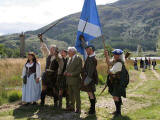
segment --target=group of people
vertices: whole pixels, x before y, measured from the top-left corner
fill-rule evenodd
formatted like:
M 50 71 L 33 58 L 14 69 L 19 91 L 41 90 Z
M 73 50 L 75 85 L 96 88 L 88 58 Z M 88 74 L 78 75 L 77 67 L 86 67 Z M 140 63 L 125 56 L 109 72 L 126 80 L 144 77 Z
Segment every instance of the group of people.
M 146 58 L 146 56 L 144 61 L 141 57 L 140 62 L 140 67 L 139 68 L 143 70 L 141 71 L 145 71 L 145 69 L 149 69 L 150 71 L 152 65 L 153 67 L 153 69 L 154 71 L 157 64 L 155 59 L 151 60 L 151 58 Z M 138 61 L 135 57 L 134 64 L 134 69 L 137 70 L 138 70 Z
M 22 93 L 22 101 L 27 103 L 25 105 L 31 104 L 36 105 L 36 103 L 40 98 L 42 107 L 45 103 L 45 99 L 46 95 L 53 97 L 54 101 L 54 107 L 57 108 L 62 109 L 62 98 L 65 97 L 66 99 L 66 110 L 81 114 L 81 102 L 80 91 L 87 92 L 90 103 L 90 108 L 87 114 L 95 114 L 96 94 L 95 96 L 96 86 L 98 84 L 97 61 L 95 51 L 95 47 L 91 45 L 87 45 L 83 44 L 84 42 L 84 38 L 82 35 L 80 38 L 82 42 L 82 46 L 85 50 L 87 55 L 83 66 L 83 61 L 80 56 L 77 55 L 77 51 L 75 47 L 68 47 L 68 50 L 64 50 L 59 51 L 58 47 L 55 45 L 51 45 L 49 50 L 44 42 L 41 42 L 41 49 L 43 54 L 46 58 L 46 63 L 45 72 L 41 75 L 41 69 L 40 64 L 37 60 L 34 53 L 30 52 L 28 55 L 28 60 L 24 66 L 22 75 L 23 79 L 27 78 L 27 80 L 23 80 L 23 84 Z M 117 49 L 112 52 L 114 57 L 110 60 L 107 49 L 104 53 L 106 58 L 106 62 L 111 68 L 107 70 L 109 76 L 108 79 L 110 82 L 109 92 L 113 97 L 114 103 L 115 101 L 116 110 L 113 114 L 117 116 L 121 115 L 121 109 L 122 101 L 121 96 L 126 97 L 126 87 L 123 83 L 123 72 L 122 72 L 125 67 L 125 58 L 122 50 Z M 42 35 L 38 38 L 42 39 Z M 42 82 L 42 88 L 40 87 Z

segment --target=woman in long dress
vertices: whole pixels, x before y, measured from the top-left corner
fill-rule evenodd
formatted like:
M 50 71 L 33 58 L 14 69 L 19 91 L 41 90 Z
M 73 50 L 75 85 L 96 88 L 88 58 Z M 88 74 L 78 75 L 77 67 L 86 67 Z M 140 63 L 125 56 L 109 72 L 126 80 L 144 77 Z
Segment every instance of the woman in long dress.
M 30 105 L 28 104 L 33 103 L 33 105 L 36 105 L 36 100 L 37 102 L 40 98 L 41 92 L 41 85 L 40 81 L 41 71 L 41 67 L 39 61 L 38 63 L 36 57 L 34 53 L 30 52 L 29 54 L 28 52 L 28 59 L 25 65 L 24 66 L 22 74 L 23 79 L 24 78 L 26 74 L 27 78 L 26 76 L 27 79 L 25 84 L 25 82 L 23 82 L 22 93 L 22 102 L 26 102 L 27 104 L 25 105 Z

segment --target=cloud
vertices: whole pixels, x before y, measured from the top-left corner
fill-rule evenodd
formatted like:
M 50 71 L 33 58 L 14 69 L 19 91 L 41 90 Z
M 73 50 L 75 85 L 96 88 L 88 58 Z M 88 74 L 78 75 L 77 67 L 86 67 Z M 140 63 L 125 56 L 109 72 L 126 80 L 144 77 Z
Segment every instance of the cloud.
M 2 36 L 2 34 L 17 33 L 23 32 L 27 30 L 35 30 L 43 26 L 43 25 L 38 24 L 24 23 L 13 23 L 15 24 L 11 23 L 0 23 L 0 27 L 1 25 L 0 29 L 0 33 Z
M 4 33 L 0 33 L 0 36 L 4 35 Z
M 40 26 L 45 25 L 54 21 L 65 16 L 81 11 L 81 10 L 83 6 L 84 0 L 0 0 L 0 26 L 3 24 L 5 23 L 5 27 L 4 24 L 3 27 L 0 27 L 0 32 L 6 31 L 8 28 L 8 33 L 14 29 L 16 30 L 14 31 L 19 31 L 20 29 L 25 30 L 30 30 L 30 27 L 32 30 L 32 26 L 36 28 L 37 28 Z M 98 4 L 96 5 L 109 3 L 117 1 L 118 0 L 96 0 Z

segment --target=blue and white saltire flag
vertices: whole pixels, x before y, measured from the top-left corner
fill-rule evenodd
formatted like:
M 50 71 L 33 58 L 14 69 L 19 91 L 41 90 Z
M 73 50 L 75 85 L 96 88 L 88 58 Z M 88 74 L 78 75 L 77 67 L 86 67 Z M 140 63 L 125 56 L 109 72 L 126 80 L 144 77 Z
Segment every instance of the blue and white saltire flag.
M 102 33 L 99 17 L 97 10 L 96 4 L 95 0 L 85 0 L 83 8 L 80 19 L 78 27 L 77 38 L 75 46 L 78 52 L 79 52 L 83 55 L 85 56 L 85 51 L 83 47 L 81 45 L 81 41 L 79 40 L 79 36 L 82 35 L 85 37 L 85 42 L 89 45 L 90 45 L 90 41 L 96 38 L 101 36 L 102 34 Z

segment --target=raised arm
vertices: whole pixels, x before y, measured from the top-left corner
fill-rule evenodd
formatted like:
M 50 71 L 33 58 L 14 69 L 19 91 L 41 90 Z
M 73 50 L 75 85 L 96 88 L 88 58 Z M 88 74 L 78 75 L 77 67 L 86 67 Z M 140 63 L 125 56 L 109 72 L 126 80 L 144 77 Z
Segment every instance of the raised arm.
M 50 53 L 48 48 L 46 44 L 43 42 L 41 42 L 41 48 L 40 48 L 42 53 L 44 57 L 48 57 Z
M 112 65 L 110 61 L 110 57 L 109 57 L 107 49 L 106 51 L 105 49 L 104 53 L 106 60 L 107 65 L 110 66 Z
M 42 53 L 44 57 L 48 57 L 49 53 L 50 54 L 49 50 L 47 46 L 43 41 L 42 36 L 40 33 L 38 36 L 39 40 L 40 38 L 40 43 L 41 47 L 40 48 Z

